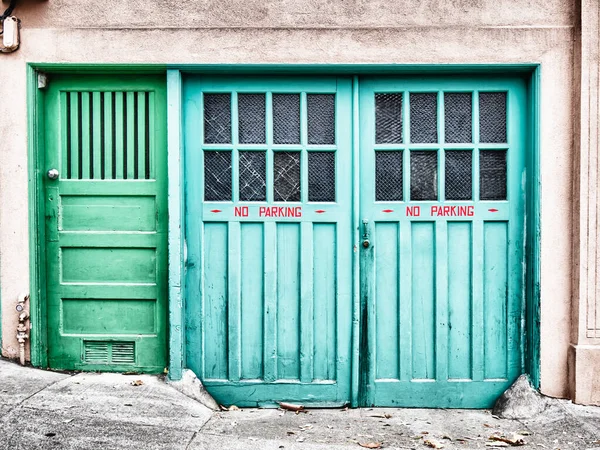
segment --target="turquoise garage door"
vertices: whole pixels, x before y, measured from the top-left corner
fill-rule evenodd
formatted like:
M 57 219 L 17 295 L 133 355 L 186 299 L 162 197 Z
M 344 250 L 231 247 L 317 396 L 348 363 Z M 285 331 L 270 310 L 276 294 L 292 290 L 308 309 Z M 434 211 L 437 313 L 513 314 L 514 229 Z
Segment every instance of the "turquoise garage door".
M 522 322 L 524 306 L 525 88 L 521 81 L 499 78 L 363 78 L 356 87 L 348 78 L 189 77 L 184 82 L 187 271 L 186 300 L 187 365 L 196 372 L 219 403 L 241 405 L 265 405 L 288 401 L 326 405 L 346 404 L 356 395 L 360 405 L 445 407 L 488 407 L 522 371 Z

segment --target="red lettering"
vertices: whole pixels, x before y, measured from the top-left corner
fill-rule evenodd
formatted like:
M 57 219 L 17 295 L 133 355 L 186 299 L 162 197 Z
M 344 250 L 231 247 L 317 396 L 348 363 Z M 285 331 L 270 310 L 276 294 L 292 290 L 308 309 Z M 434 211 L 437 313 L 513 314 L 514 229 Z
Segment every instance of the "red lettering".
M 432 216 L 437 214 L 438 208 L 438 206 L 431 206 L 431 209 L 430 213 Z
M 467 216 L 472 216 L 470 217 L 474 216 L 474 206 L 468 206 L 467 209 Z
M 242 206 L 244 207 L 234 207 L 234 216 L 239 217 L 248 217 L 249 213 L 249 208 L 246 206 Z
M 302 211 L 301 207 L 295 207 L 295 212 L 294 216 L 297 217 L 302 217 Z
M 260 207 L 259 208 L 259 216 L 261 217 L 265 215 L 265 213 L 266 207 L 262 206 Z
M 407 206 L 406 211 L 406 215 L 409 216 L 416 217 L 420 216 L 420 206 L 411 206 L 413 207 Z

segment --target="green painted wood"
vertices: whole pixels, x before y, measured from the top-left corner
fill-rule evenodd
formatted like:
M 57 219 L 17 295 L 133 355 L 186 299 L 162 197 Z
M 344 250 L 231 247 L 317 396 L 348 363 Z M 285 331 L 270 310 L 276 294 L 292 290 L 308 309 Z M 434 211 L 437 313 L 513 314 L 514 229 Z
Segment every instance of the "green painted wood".
M 331 78 L 300 78 L 196 77 L 184 77 L 183 90 L 184 140 L 186 163 L 186 238 L 188 246 L 186 285 L 186 364 L 198 374 L 211 394 L 221 403 L 254 406 L 289 400 L 298 400 L 321 405 L 340 405 L 350 402 L 350 342 L 352 321 L 351 154 L 351 80 Z M 336 145 L 308 145 L 307 110 L 307 94 L 331 93 L 336 95 Z M 232 144 L 203 144 L 203 93 L 231 93 Z M 336 152 L 337 202 L 316 203 L 308 201 L 308 151 Z M 266 144 L 240 144 L 237 135 L 240 119 L 237 109 L 240 93 L 266 93 Z M 274 145 L 272 107 L 273 93 L 300 93 L 300 144 Z M 244 202 L 239 199 L 239 178 L 240 152 L 243 148 L 266 152 L 266 202 Z M 301 202 L 274 202 L 274 155 L 275 150 L 299 151 L 301 160 Z M 204 201 L 204 153 L 210 150 L 231 151 L 231 172 L 222 172 L 223 179 L 232 178 L 232 196 L 222 201 Z M 301 208 L 301 215 L 290 217 L 261 217 L 258 209 L 267 205 Z M 236 213 L 236 207 L 248 207 L 247 215 Z
M 361 405 L 421 407 L 490 407 L 498 396 L 523 372 L 523 331 L 520 326 L 526 316 L 522 294 L 525 288 L 524 222 L 526 197 L 521 181 L 525 179 L 526 131 L 526 84 L 519 78 L 462 76 L 431 78 L 405 76 L 394 78 L 362 78 L 360 91 L 361 124 L 361 147 L 360 218 L 367 224 L 371 246 L 361 249 L 361 291 L 366 323 L 361 329 L 366 335 L 361 353 L 365 375 Z M 444 144 L 444 92 L 473 92 L 473 141 L 468 144 Z M 403 142 L 399 144 L 375 144 L 374 95 L 378 92 L 403 92 Z M 479 143 L 479 92 L 507 92 L 508 144 Z M 479 151 L 508 150 L 507 201 L 479 201 Z M 375 154 L 376 150 L 403 151 L 403 202 L 375 201 Z M 473 201 L 445 201 L 445 159 L 449 152 L 460 149 L 473 151 Z M 437 135 L 439 144 L 411 144 L 410 92 L 437 92 Z M 425 201 L 410 201 L 411 168 L 410 155 L 413 150 L 436 151 L 438 164 L 436 182 L 439 200 Z M 450 217 L 430 215 L 431 208 L 446 205 L 472 205 L 473 216 Z M 406 213 L 408 208 L 420 207 L 421 214 L 416 216 Z
M 84 77 L 63 76 L 53 77 L 45 95 L 45 116 L 59 119 L 45 121 L 45 153 L 37 175 L 44 187 L 46 296 L 48 316 L 48 365 L 55 369 L 121 371 L 162 372 L 166 366 L 167 250 L 166 156 L 166 101 L 163 77 Z M 146 162 L 146 152 L 153 156 L 151 174 L 139 170 Z M 49 180 L 44 173 L 54 166 L 61 172 L 58 180 Z M 146 131 L 145 119 L 150 116 L 155 125 Z M 141 129 L 151 140 L 140 139 Z

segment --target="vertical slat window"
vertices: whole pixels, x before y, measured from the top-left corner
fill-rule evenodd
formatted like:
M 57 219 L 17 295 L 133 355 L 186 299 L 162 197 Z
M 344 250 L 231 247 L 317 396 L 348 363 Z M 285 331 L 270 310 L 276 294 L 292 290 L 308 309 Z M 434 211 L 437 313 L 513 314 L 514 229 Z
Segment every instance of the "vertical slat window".
M 149 179 L 153 178 L 151 159 L 151 122 L 152 93 L 144 91 L 119 92 L 115 91 L 99 92 L 89 92 L 67 91 L 63 97 L 65 102 L 65 130 L 66 140 L 62 150 L 66 168 L 66 179 L 80 180 Z

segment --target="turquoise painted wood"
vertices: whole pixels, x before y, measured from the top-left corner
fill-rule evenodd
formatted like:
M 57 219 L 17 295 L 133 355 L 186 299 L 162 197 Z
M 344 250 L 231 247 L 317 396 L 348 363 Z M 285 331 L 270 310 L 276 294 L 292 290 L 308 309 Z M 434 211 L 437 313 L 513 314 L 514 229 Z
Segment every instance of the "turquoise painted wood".
M 363 78 L 360 85 L 361 178 L 360 187 L 360 214 L 363 238 L 370 240 L 369 247 L 361 249 L 361 304 L 366 322 L 362 327 L 368 334 L 361 352 L 362 389 L 360 399 L 362 405 L 421 407 L 489 407 L 522 371 L 524 307 L 525 139 L 526 90 L 524 82 L 510 78 L 424 77 Z M 395 93 L 402 97 L 402 138 L 392 143 L 377 143 L 376 95 Z M 480 141 L 484 126 L 489 128 L 487 108 L 482 113 L 484 124 L 480 123 L 480 93 L 502 93 L 506 96 L 507 138 L 494 143 Z M 445 137 L 454 130 L 445 126 L 445 121 L 460 128 L 445 110 L 446 93 L 470 94 L 471 121 L 465 128 L 472 130 L 472 138 L 448 144 Z M 376 152 L 393 152 L 402 162 L 402 185 L 395 183 L 400 199 L 381 199 L 376 179 L 379 175 Z M 454 170 L 445 160 L 455 161 L 457 150 L 471 157 L 471 179 L 464 172 L 457 178 L 459 184 L 471 185 L 471 197 L 452 201 L 445 169 Z M 503 200 L 484 199 L 491 179 L 504 179 L 500 173 L 489 173 L 489 160 L 506 154 L 506 193 Z M 436 165 L 431 180 L 437 192 L 425 201 L 414 188 L 428 176 L 426 170 L 414 160 L 427 151 Z M 432 93 L 433 113 L 424 116 L 415 104 L 419 93 Z M 424 142 L 418 138 L 427 121 L 433 121 L 437 138 Z M 416 144 L 411 137 L 417 135 Z
M 183 78 L 183 136 L 185 149 L 186 277 L 186 364 L 201 378 L 207 389 L 220 403 L 244 406 L 271 405 L 279 401 L 296 401 L 317 405 L 341 405 L 350 402 L 350 354 L 352 311 L 352 203 L 351 132 L 352 124 L 351 81 L 345 78 L 189 77 Z M 334 95 L 335 141 L 327 144 L 309 143 L 309 104 L 315 94 Z M 334 157 L 335 177 L 324 175 L 335 188 L 335 198 L 322 202 L 309 200 L 309 185 L 315 182 L 308 170 L 310 160 L 316 153 L 326 159 Z M 287 115 L 292 124 L 284 130 L 284 135 L 298 136 L 296 143 L 280 143 L 281 112 L 273 113 L 274 104 L 281 106 L 281 94 L 296 94 Z M 249 125 L 260 135 L 255 139 L 239 138 L 248 125 L 244 110 L 247 101 L 257 102 Z M 285 197 L 276 189 L 289 190 L 284 185 L 288 168 L 300 188 L 299 198 Z M 248 189 L 259 192 L 255 202 L 248 198 Z M 256 157 L 259 161 L 251 166 L 247 160 Z
M 166 94 L 164 77 L 98 76 L 77 77 L 68 75 L 52 78 L 46 94 L 43 164 L 37 173 L 44 188 L 46 283 L 48 322 L 48 365 L 54 369 L 151 372 L 162 373 L 166 365 L 167 251 L 166 132 Z M 50 178 L 46 174 L 50 168 L 58 170 L 58 177 Z

